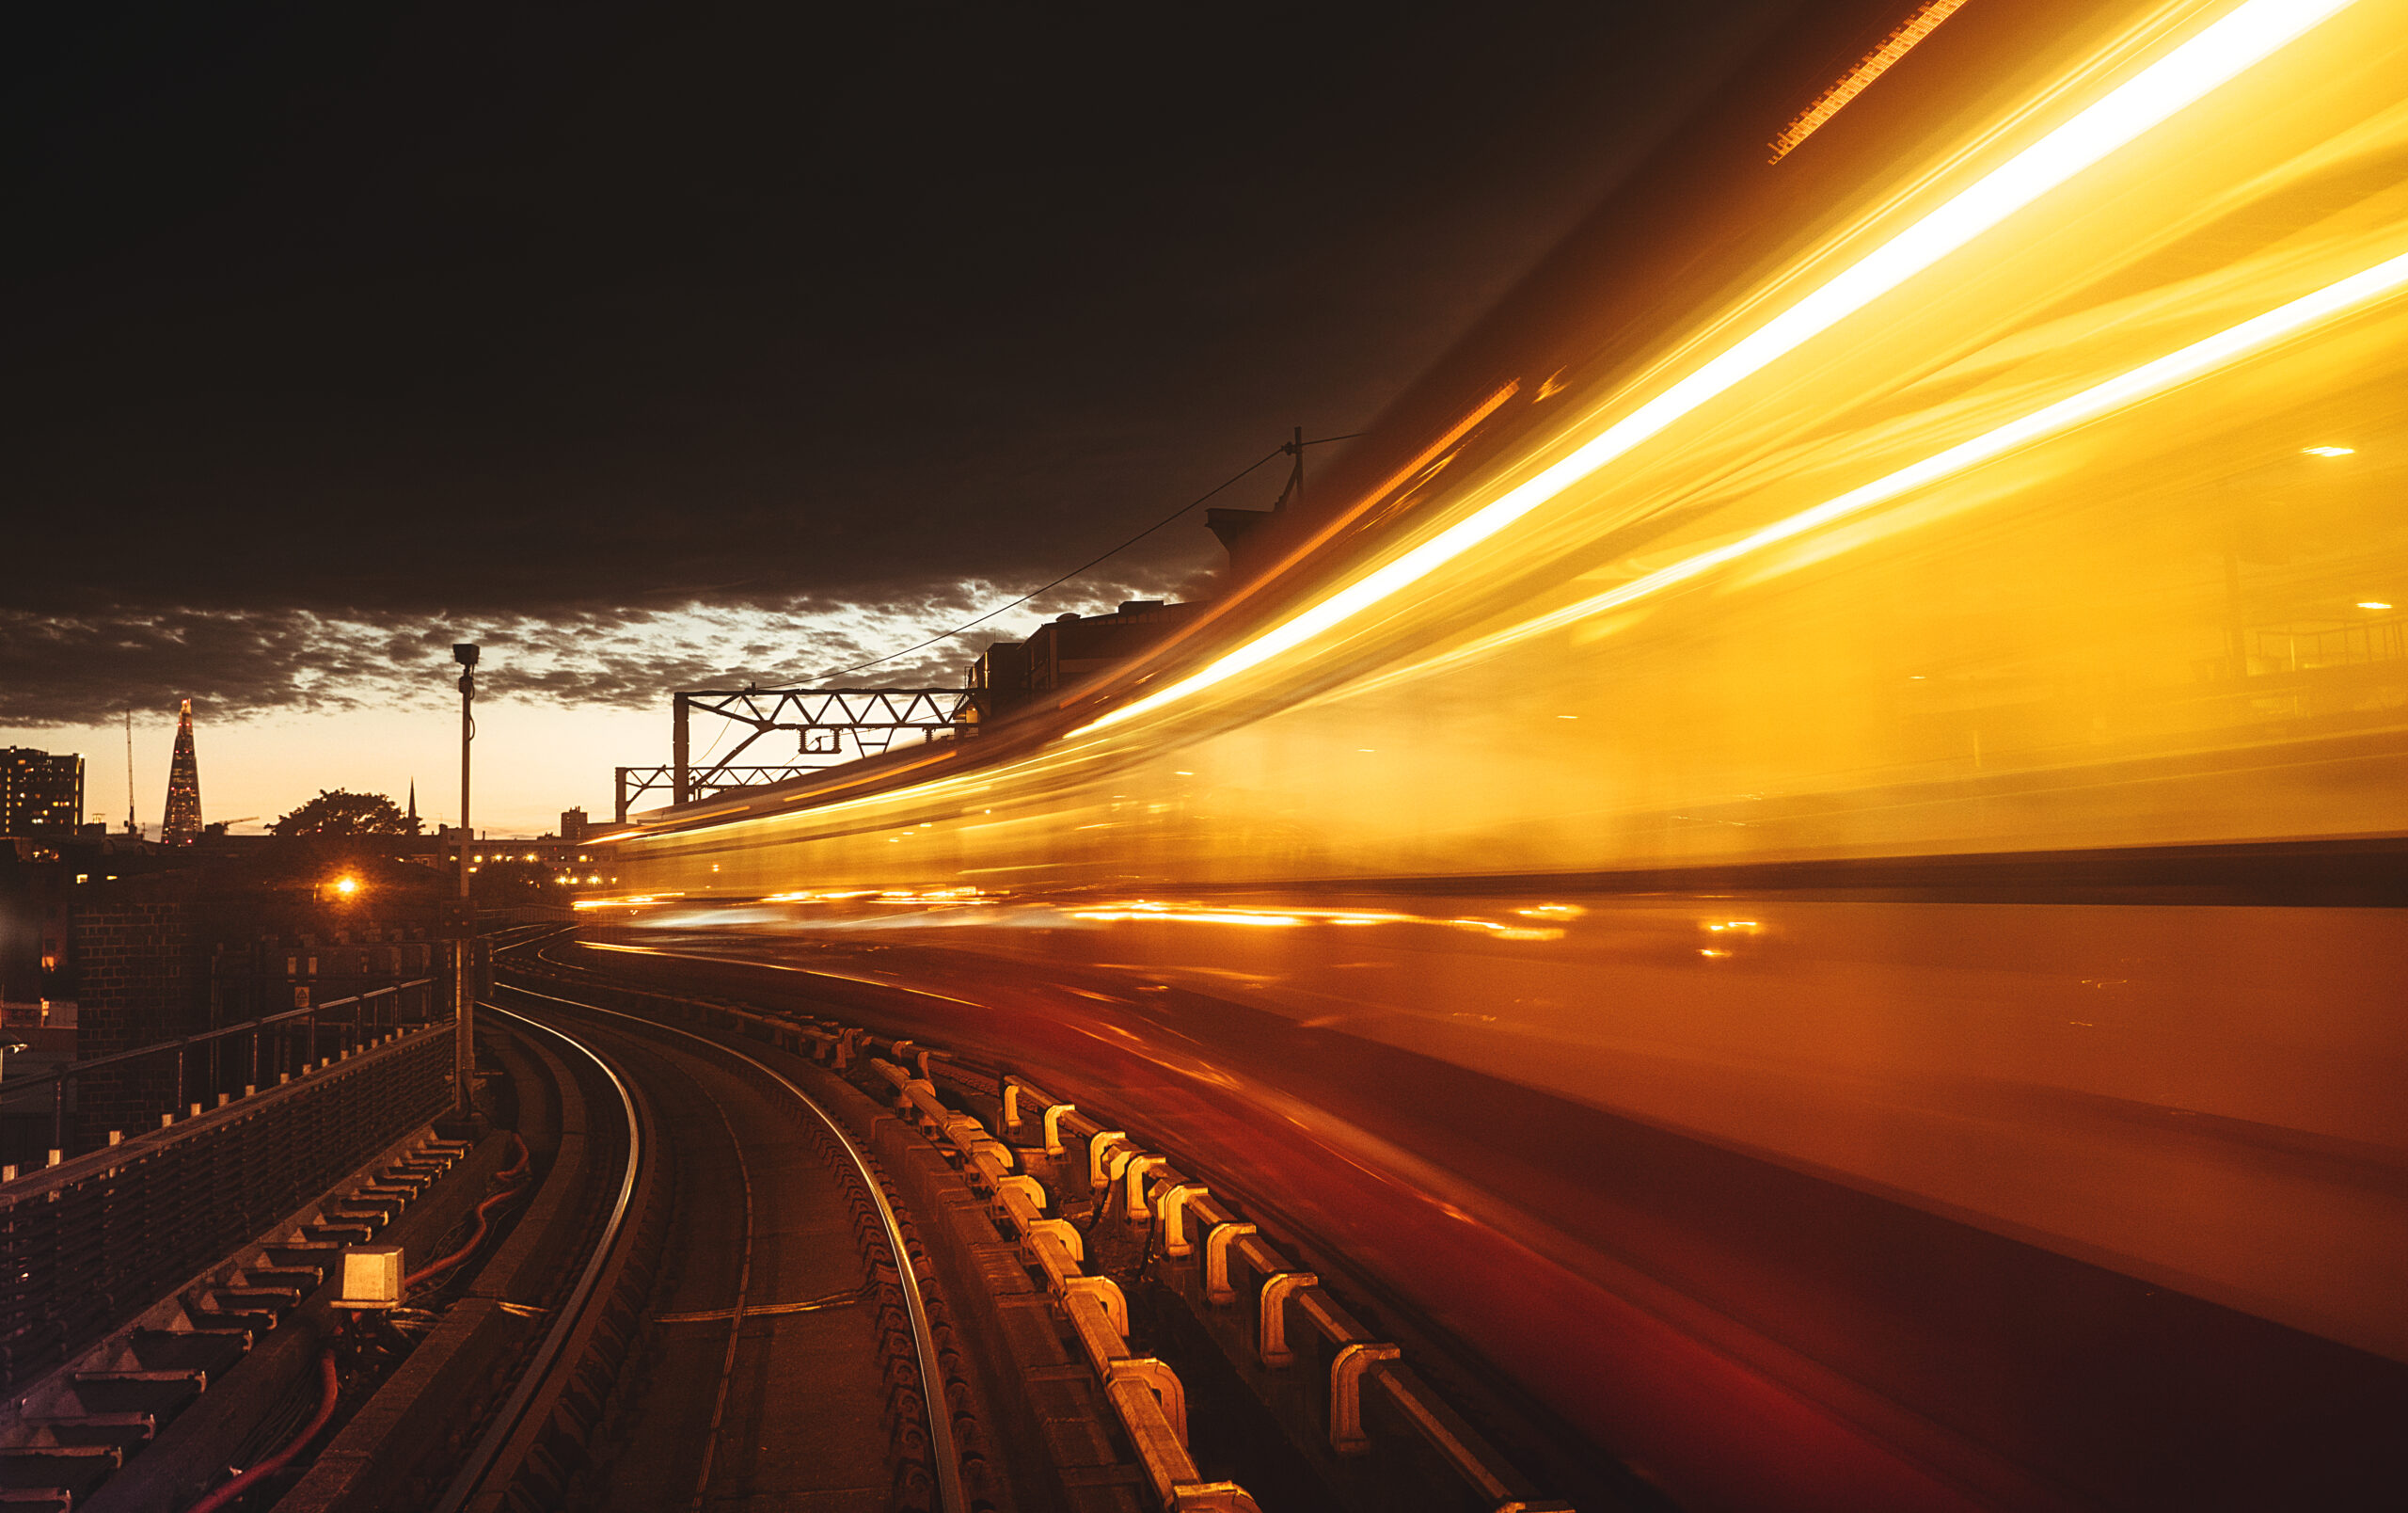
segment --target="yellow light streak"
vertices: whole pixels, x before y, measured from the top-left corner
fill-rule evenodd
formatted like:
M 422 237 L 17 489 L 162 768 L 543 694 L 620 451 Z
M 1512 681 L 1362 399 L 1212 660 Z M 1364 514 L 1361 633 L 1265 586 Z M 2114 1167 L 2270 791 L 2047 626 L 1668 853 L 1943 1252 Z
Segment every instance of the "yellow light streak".
M 1827 525 L 2037 439 L 2162 391 L 2290 334 L 2408 285 L 2408 254 L 2402 254 L 2057 402 L 1724 545 L 1678 562 L 1516 629 L 1515 637 L 1573 623 L 1655 594 L 1768 547 Z
M 1565 932 L 1560 928 L 1516 926 L 1475 917 L 1440 918 L 1384 910 L 1259 909 L 1186 905 L 1146 900 L 1115 902 L 1069 913 L 1068 917 L 1099 922 L 1153 922 L 1282 928 L 1314 924 L 1351 926 L 1416 924 L 1475 932 L 1497 939 L 1517 941 L 1549 941 L 1561 938 Z M 1571 917 L 1583 912 L 1576 906 L 1548 905 L 1515 912 L 1529 916 Z
M 1178 913 L 1138 908 L 1071 911 L 1069 917 L 1100 922 L 1163 921 L 1194 924 L 1218 924 L 1258 927 L 1291 927 L 1306 924 L 1306 920 L 1296 916 L 1250 913 L 1240 911 L 1201 911 Z
M 2320 445 L 2302 449 L 2304 454 L 2331 458 L 2355 454 L 2355 449 L 2344 446 Z
M 573 908 L 586 910 L 617 907 L 640 907 L 668 899 L 685 897 L 682 891 L 653 894 L 643 894 L 607 899 L 574 900 Z
M 1399 592 L 1576 485 L 1692 411 L 1795 350 L 2350 5 L 2354 0 L 2250 0 L 2209 26 L 1554 464 L 1424 543 L 1182 679 L 1101 715 L 1081 729 L 1088 733 L 1164 708 L 1286 652 Z
M 1772 162 L 1780 161 L 1862 92 L 1964 4 L 1966 0 L 1930 0 L 1896 28 L 1843 78 L 1821 94 L 1771 142 Z

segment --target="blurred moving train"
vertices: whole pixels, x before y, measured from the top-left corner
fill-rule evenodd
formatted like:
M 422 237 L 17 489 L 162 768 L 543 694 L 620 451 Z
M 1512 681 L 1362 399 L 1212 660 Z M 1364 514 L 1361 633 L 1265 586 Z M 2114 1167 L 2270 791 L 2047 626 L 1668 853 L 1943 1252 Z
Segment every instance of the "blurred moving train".
M 2021 4 L 1813 7 L 1316 487 L 1316 509 L 1269 521 L 1226 597 L 1159 649 L 980 736 L 648 815 L 610 840 L 641 894 L 615 938 L 895 983 L 984 984 L 1098 1015 L 1087 1042 L 1157 1044 L 1194 1079 L 1280 1089 L 1283 1024 L 1339 1061 L 1361 1046 L 1357 1134 L 1403 1064 L 1526 1091 L 1552 1115 L 1470 1156 L 1414 1135 L 1462 1121 L 1422 1103 L 1362 1156 L 1595 1287 L 1476 1300 L 1399 1242 L 1385 1276 L 1586 1432 L 1689 1505 L 2396 1505 L 2408 1479 L 2408 2 Z M 1609 1297 L 1913 1469 L 1887 1481 L 1665 1346 L 1586 1330 Z M 1772 163 L 1766 146 L 1814 104 L 1833 38 L 1898 38 L 1917 44 Z M 1581 1199 L 1498 1175 L 1518 1159 Z M 1001 1032 L 963 1003 L 957 1034 Z

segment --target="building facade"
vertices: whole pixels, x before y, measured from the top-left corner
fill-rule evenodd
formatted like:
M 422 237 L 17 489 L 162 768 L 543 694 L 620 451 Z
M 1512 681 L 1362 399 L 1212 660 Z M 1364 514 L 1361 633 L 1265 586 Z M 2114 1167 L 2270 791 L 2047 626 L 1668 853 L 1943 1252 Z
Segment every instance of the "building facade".
M 56 755 L 30 749 L 10 747 L 0 753 L 0 836 L 62 837 L 76 833 L 84 801 L 84 760 L 79 755 Z
M 1147 650 L 1203 613 L 1204 604 L 1144 600 L 1122 603 L 1114 614 L 1083 616 L 1069 613 L 1042 625 L 1024 642 L 997 642 L 986 649 L 973 668 L 970 682 L 973 706 L 981 721 L 991 721 L 1041 695 L 1051 693 Z

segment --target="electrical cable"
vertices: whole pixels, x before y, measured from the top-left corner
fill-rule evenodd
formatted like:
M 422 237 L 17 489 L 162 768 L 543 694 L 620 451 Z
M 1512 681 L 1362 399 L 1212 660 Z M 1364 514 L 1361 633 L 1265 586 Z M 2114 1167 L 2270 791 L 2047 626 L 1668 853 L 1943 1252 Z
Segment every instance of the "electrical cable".
M 272 1455 L 245 1470 L 187 1509 L 187 1513 L 217 1513 L 232 1505 L 258 1483 L 284 1468 L 324 1429 L 332 1417 L 339 1398 L 340 1384 L 334 1350 L 330 1346 L 322 1351 L 320 1359 L 320 1402 L 314 1414 L 294 1438 Z
M 1078 577 L 1175 521 L 1279 456 L 1296 454 L 1298 445 L 1291 441 L 1279 445 L 1218 486 L 1100 555 L 1047 583 L 967 622 L 908 647 L 853 666 L 818 675 L 816 683 L 866 670 L 949 639 L 1025 603 Z M 1367 433 L 1353 433 L 1304 441 L 1304 447 L 1354 438 Z
M 432 1262 L 403 1279 L 403 1290 L 406 1293 L 423 1282 L 457 1265 L 474 1253 L 488 1233 L 490 1212 L 509 1200 L 519 1196 L 524 1189 L 516 1186 L 511 1186 L 486 1198 L 474 1212 L 474 1228 L 467 1240 L 452 1253 Z M 518 1140 L 521 1155 L 514 1166 L 495 1175 L 514 1183 L 524 1174 L 531 1154 L 514 1131 L 513 1139 Z
M 492 1210 L 519 1194 L 517 1188 L 509 1188 L 489 1197 L 475 1210 L 473 1230 L 467 1241 L 454 1251 L 404 1277 L 402 1284 L 405 1291 L 466 1260 L 481 1245 L 489 1230 L 489 1217 Z
M 531 1151 L 518 1131 L 511 1131 L 509 1135 L 517 1147 L 517 1155 L 512 1164 L 495 1172 L 495 1179 L 508 1183 L 515 1183 L 526 1171 L 531 1159 Z

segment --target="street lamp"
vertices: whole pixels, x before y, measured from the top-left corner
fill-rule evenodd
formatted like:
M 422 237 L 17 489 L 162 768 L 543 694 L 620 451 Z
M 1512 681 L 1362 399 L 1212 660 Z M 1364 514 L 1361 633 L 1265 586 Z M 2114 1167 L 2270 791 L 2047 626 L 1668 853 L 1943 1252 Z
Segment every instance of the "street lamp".
M 472 709 L 479 648 L 476 644 L 453 644 L 453 658 L 462 669 L 457 684 L 462 696 L 461 723 L 460 840 L 458 873 L 458 927 L 455 958 L 455 1118 L 467 1119 L 473 1117 L 474 1013 L 475 976 L 473 951 L 476 930 L 470 896 L 470 753 L 475 732 Z

